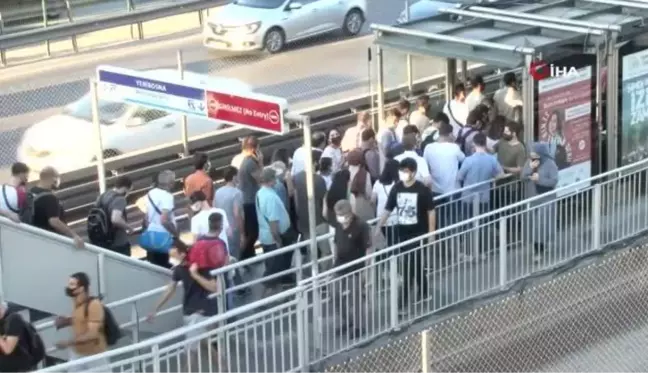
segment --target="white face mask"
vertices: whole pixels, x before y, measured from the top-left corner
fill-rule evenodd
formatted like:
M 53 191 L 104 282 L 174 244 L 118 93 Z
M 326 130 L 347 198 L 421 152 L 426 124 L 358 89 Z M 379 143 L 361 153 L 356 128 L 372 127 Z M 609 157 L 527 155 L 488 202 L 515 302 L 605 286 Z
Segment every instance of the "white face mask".
M 348 218 L 345 216 L 336 216 L 336 219 L 338 223 L 342 224 L 346 224 L 348 222 Z
M 202 208 L 202 202 L 198 202 L 192 205 L 191 206 L 191 210 L 195 212 L 199 212 Z
M 405 182 L 409 182 L 411 178 L 410 175 L 410 173 L 402 171 L 399 171 L 399 177 L 400 181 Z
M 169 260 L 169 264 L 174 267 L 179 265 L 181 264 L 181 260 L 173 257 L 170 257 Z

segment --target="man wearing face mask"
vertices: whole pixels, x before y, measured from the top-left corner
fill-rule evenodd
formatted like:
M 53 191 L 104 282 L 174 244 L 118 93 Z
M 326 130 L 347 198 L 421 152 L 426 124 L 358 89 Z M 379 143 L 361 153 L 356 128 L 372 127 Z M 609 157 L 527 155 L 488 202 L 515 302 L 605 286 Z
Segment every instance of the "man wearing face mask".
M 27 223 L 39 228 L 66 236 L 72 238 L 77 248 L 84 248 L 85 245 L 83 239 L 66 224 L 64 220 L 64 210 L 59 199 L 53 191 L 58 188 L 60 183 L 60 177 L 58 172 L 52 167 L 46 167 L 40 173 L 40 178 L 38 184 L 30 190 L 27 196 L 26 207 L 33 214 Z
M 196 153 L 194 156 L 194 167 L 195 171 L 184 179 L 184 192 L 186 197 L 189 198 L 195 191 L 201 191 L 206 197 L 209 205 L 210 205 L 214 195 L 214 190 L 213 181 L 209 175 L 209 171 L 211 167 L 208 157 L 205 153 Z
M 338 172 L 343 166 L 344 162 L 344 158 L 343 153 L 341 149 L 341 143 L 342 139 L 341 134 L 336 130 L 334 129 L 329 132 L 329 143 L 321 154 L 321 158 L 328 157 L 332 159 L 332 173 Z
M 372 240 L 368 224 L 353 213 L 351 203 L 345 199 L 337 202 L 334 206 L 336 221 L 332 223 L 335 230 L 334 241 L 336 247 L 334 261 L 334 266 L 339 267 L 352 262 L 363 257 L 372 250 Z M 360 270 L 364 267 L 364 263 L 359 263 L 336 272 L 339 279 L 334 282 L 334 291 L 339 301 L 342 325 L 337 329 L 338 333 L 352 333 L 351 338 L 357 337 L 361 334 L 362 318 L 364 307 L 363 295 L 362 274 Z
M 0 198 L 0 215 L 8 218 L 17 223 L 20 223 L 20 215 L 25 206 L 27 193 L 25 186 L 27 183 L 30 170 L 26 164 L 19 162 L 15 162 L 11 168 L 11 179 L 10 183 L 2 185 L 2 195 Z
M 107 349 L 107 343 L 104 328 L 105 313 L 103 305 L 99 299 L 90 297 L 89 291 L 90 281 L 87 273 L 79 272 L 70 276 L 64 293 L 72 299 L 72 317 L 66 317 L 58 316 L 54 323 L 57 329 L 72 326 L 72 338 L 68 340 L 63 340 L 56 343 L 56 347 L 60 349 L 69 348 L 70 360 L 76 360 L 89 356 L 104 353 Z M 105 357 L 75 367 L 75 371 L 82 372 L 99 372 L 106 371 L 109 363 Z
M 379 235 L 380 231 L 394 210 L 396 210 L 397 220 L 395 227 L 397 242 L 403 242 L 434 232 L 436 224 L 435 204 L 431 190 L 422 183 L 416 179 L 417 169 L 417 162 L 411 158 L 404 158 L 399 165 L 399 182 L 394 185 L 390 191 L 384 211 L 376 227 L 375 235 Z M 410 293 L 416 283 L 420 300 L 427 294 L 428 283 L 423 269 L 425 264 L 422 245 L 426 245 L 426 238 L 411 244 L 401 247 L 400 253 L 408 253 L 402 257 L 405 261 L 403 276 L 406 280 L 403 290 L 400 307 L 402 311 L 406 312 Z

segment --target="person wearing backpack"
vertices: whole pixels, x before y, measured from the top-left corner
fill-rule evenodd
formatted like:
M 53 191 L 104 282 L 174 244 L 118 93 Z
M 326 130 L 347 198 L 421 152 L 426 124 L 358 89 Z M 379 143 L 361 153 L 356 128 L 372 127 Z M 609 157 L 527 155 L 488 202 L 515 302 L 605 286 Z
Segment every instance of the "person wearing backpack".
M 45 358 L 45 349 L 43 341 L 31 324 L 25 321 L 19 313 L 11 312 L 7 302 L 0 301 L 0 344 L 0 372 L 28 372 L 36 370 L 38 364 Z
M 395 130 L 401 118 L 401 113 L 396 107 L 388 110 L 384 123 L 378 133 L 378 145 L 381 161 L 381 170 L 387 159 L 391 158 L 395 148 L 399 146 L 400 144 L 397 138 Z
M 460 149 L 466 156 L 470 156 L 474 151 L 474 145 L 473 140 L 476 134 L 482 133 L 487 122 L 488 116 L 488 107 L 484 105 L 478 105 L 468 116 L 466 126 L 459 131 L 456 138 L 456 142 Z
M 80 249 L 85 247 L 84 240 L 73 230 L 68 226 L 64 220 L 65 211 L 59 199 L 54 192 L 60 186 L 60 175 L 53 167 L 46 167 L 40 172 L 38 184 L 28 191 L 27 195 L 25 208 L 21 212 L 21 219 L 23 222 L 45 230 L 72 238 L 75 246 Z
M 109 345 L 114 345 L 120 336 L 119 328 L 109 310 L 105 308 L 100 299 L 90 296 L 89 291 L 90 283 L 89 276 L 83 272 L 78 272 L 71 275 L 63 292 L 72 300 L 72 315 L 68 317 L 60 316 L 56 318 L 55 325 L 57 329 L 70 326 L 72 331 L 70 339 L 58 341 L 55 346 L 59 349 L 68 349 L 70 361 L 75 360 L 102 353 L 106 351 Z M 108 358 L 102 357 L 89 362 L 75 366 L 75 371 L 82 372 L 101 372 L 110 371 Z
M 126 176 L 119 176 L 116 181 L 113 189 L 106 192 L 99 196 L 94 206 L 90 211 L 87 220 L 87 230 L 89 239 L 92 244 L 103 247 L 120 254 L 131 257 L 131 247 L 129 236 L 132 232 L 132 228 L 127 224 L 127 202 L 126 198 L 132 187 L 132 180 Z
M 29 168 L 25 163 L 17 162 L 11 166 L 11 180 L 9 183 L 1 185 L 2 191 L 2 195 L 0 199 L 0 215 L 5 217 L 17 223 L 21 223 L 21 213 L 24 208 L 26 203 L 27 193 L 26 185 L 28 181 L 29 172 L 30 172 Z
M 372 184 L 380 177 L 380 155 L 377 146 L 376 135 L 373 129 L 368 129 L 362 132 L 362 143 L 359 149 L 362 149 L 364 158 L 364 164 L 366 168 L 369 173 Z

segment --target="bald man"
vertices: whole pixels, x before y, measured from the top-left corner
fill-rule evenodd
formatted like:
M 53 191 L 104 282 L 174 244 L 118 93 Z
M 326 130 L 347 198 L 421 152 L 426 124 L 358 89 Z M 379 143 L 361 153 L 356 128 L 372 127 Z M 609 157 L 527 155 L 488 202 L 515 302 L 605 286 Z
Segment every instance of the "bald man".
M 73 239 L 74 245 L 78 248 L 84 248 L 84 240 L 77 234 L 63 221 L 64 211 L 59 199 L 54 192 L 59 186 L 60 182 L 60 175 L 53 167 L 46 167 L 40 172 L 40 176 L 38 184 L 30 190 L 27 199 L 28 208 L 31 208 L 32 214 L 32 222 L 27 222 L 36 227 L 55 233 L 67 236 Z

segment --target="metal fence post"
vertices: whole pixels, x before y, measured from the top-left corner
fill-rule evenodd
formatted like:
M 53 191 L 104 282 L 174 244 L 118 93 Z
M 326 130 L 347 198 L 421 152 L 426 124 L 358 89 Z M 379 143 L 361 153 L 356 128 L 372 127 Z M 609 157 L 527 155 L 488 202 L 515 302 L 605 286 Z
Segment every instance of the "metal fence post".
M 306 324 L 307 320 L 306 321 L 308 307 L 307 306 L 307 298 L 302 287 L 297 294 L 297 310 L 296 314 L 297 322 L 297 338 L 299 370 L 302 372 L 308 372 L 309 355 L 308 340 Z M 317 296 L 315 293 L 313 296 Z
M 425 330 L 421 332 L 421 373 L 429 373 L 429 336 L 430 330 Z
M 471 241 L 472 249 L 472 254 L 474 259 L 478 259 L 480 254 L 479 249 L 479 235 L 480 237 L 479 218 L 473 222 L 472 227 Z M 473 218 L 480 215 L 480 206 L 479 193 L 474 193 L 470 209 L 472 214 L 469 218 Z
M 139 327 L 139 315 L 137 307 L 137 303 L 138 302 L 134 301 L 131 304 L 131 321 L 133 324 L 131 331 L 132 335 L 132 343 L 137 343 L 140 341 L 139 332 L 140 332 Z
M 408 53 L 406 56 L 407 78 L 407 82 L 408 90 L 411 94 L 413 90 L 413 66 L 412 55 Z M 405 21 L 408 22 L 410 21 L 410 0 L 405 0 Z
M 390 314 L 391 330 L 399 330 L 398 310 L 399 288 L 398 260 L 396 255 L 391 255 L 389 261 L 389 270 L 390 292 Z
M 98 271 L 97 278 L 98 276 L 97 283 L 98 293 L 104 299 L 107 292 L 105 268 L 105 254 L 100 252 L 97 258 L 97 273 Z
M 591 239 L 592 245 L 592 250 L 598 250 L 601 246 L 601 216 L 603 212 L 602 209 L 602 188 L 600 182 L 594 186 L 592 200 L 592 217 L 591 215 L 592 223 Z
M 71 8 L 70 0 L 65 0 L 65 3 L 68 21 L 69 23 L 73 23 L 72 6 Z M 77 36 L 73 35 L 71 39 L 73 50 L 76 53 L 78 53 L 78 49 Z
M 183 150 L 184 157 L 189 156 L 188 133 L 188 119 L 186 115 L 181 115 L 181 134 Z M 181 81 L 184 80 L 184 76 L 183 57 L 182 50 L 177 50 L 177 66 Z
M 104 156 L 103 146 L 102 142 L 101 125 L 99 117 L 97 81 L 91 77 L 90 81 L 92 116 L 93 123 L 95 130 L 96 154 L 95 156 L 97 165 L 98 180 L 100 193 L 104 193 L 106 190 L 106 176 Z
M 3 67 L 7 65 L 6 56 L 6 52 L 4 49 L 0 49 L 0 66 L 4 66 Z M 4 35 L 4 21 L 2 17 L 2 15 L 0 12 L 0 35 Z
M 503 217 L 499 219 L 499 261 L 500 271 L 499 270 L 500 279 L 499 280 L 501 289 L 504 289 L 506 286 L 508 281 L 507 250 L 508 243 L 507 240 L 508 233 L 507 231 L 508 217 Z
M 374 124 L 374 130 L 377 134 L 384 120 L 385 107 L 384 78 L 384 70 L 383 51 L 380 46 L 376 46 L 376 72 L 377 76 L 376 91 L 376 96 L 378 112 L 378 120 Z
M 41 0 L 42 13 L 43 21 L 43 27 L 46 28 L 48 27 L 47 6 L 47 0 Z M 46 40 L 46 53 L 47 57 L 51 57 L 51 49 L 50 40 Z

